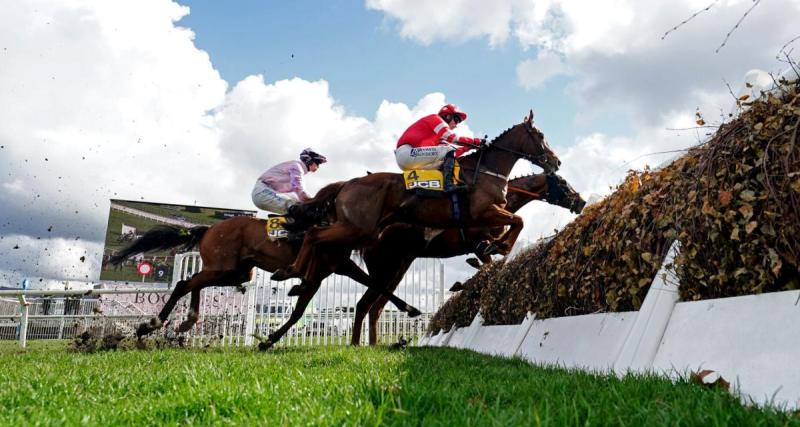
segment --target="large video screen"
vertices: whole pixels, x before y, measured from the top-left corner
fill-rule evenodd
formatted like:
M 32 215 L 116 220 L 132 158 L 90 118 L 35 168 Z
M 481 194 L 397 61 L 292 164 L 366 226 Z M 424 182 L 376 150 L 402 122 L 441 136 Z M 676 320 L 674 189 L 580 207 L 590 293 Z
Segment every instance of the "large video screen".
M 111 199 L 100 280 L 134 282 L 162 282 L 167 283 L 171 281 L 175 255 L 181 246 L 174 249 L 141 253 L 134 256 L 117 266 L 108 264 L 108 259 L 118 251 L 155 226 L 167 224 L 188 228 L 197 226 L 210 225 L 238 216 L 255 216 L 256 211 L 221 208 L 192 206 Z

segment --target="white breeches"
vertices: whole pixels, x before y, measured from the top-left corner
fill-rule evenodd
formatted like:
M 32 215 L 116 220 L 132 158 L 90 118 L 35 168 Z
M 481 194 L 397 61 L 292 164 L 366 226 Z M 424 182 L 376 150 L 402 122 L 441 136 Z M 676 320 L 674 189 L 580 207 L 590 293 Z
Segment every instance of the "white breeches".
M 405 144 L 398 147 L 395 151 L 395 155 L 398 166 L 403 170 L 420 169 L 438 169 L 441 165 L 445 156 L 448 152 L 456 150 L 456 148 L 448 144 L 440 144 L 436 146 L 428 147 L 412 148 L 411 145 Z
M 253 203 L 260 209 L 279 214 L 287 214 L 289 206 L 300 202 L 295 193 L 278 193 L 258 179 L 251 193 Z

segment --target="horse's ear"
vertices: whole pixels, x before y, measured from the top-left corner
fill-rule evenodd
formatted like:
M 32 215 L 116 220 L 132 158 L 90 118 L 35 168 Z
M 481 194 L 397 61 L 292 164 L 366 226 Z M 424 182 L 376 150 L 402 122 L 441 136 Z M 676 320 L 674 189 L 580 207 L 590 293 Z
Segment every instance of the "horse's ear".
M 527 119 L 528 123 L 529 121 L 532 125 L 533 123 L 534 114 L 532 110 L 533 109 L 529 110 L 529 114 Z

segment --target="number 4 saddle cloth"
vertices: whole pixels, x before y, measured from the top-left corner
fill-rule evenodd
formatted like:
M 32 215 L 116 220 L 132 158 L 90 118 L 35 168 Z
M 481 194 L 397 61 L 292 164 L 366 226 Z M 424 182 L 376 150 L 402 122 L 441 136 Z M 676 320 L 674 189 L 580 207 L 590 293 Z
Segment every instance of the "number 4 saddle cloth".
M 418 195 L 422 196 L 435 197 L 444 196 L 444 182 L 443 171 L 436 169 L 418 169 L 416 170 L 409 170 L 403 172 L 404 181 L 406 190 L 413 191 Z M 456 162 L 453 172 L 453 178 L 454 184 L 460 184 L 463 182 L 460 178 L 460 166 Z

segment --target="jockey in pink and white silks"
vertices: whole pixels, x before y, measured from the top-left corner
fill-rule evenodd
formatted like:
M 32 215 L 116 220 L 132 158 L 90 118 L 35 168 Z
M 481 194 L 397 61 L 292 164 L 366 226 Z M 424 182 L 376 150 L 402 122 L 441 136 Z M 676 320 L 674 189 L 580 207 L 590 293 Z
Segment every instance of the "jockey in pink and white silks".
M 279 214 L 287 214 L 290 206 L 307 200 L 311 198 L 306 192 L 304 186 L 304 174 L 317 171 L 321 164 L 327 162 L 327 158 L 309 148 L 302 151 L 298 160 L 292 160 L 278 164 L 263 173 L 257 180 L 252 191 L 252 201 L 260 209 Z

